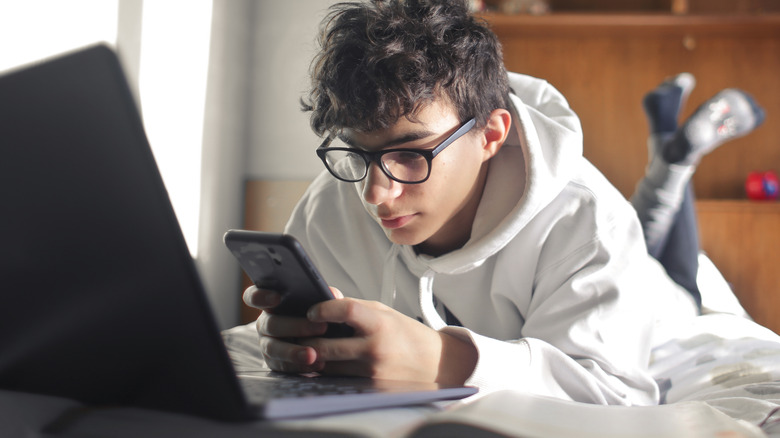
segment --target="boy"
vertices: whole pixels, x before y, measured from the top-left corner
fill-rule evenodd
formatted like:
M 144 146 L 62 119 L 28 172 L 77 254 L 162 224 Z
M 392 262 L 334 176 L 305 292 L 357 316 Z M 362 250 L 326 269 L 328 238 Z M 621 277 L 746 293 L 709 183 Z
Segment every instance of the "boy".
M 563 97 L 545 81 L 505 72 L 497 37 L 470 15 L 465 1 L 419 0 L 335 5 L 324 23 L 320 52 L 312 66 L 312 91 L 304 106 L 310 112 L 313 130 L 326 138 L 317 151 L 327 169 L 312 184 L 294 211 L 286 231 L 299 239 L 340 298 L 311 307 L 306 319 L 272 315 L 279 294 L 250 287 L 243 298 L 247 304 L 265 310 L 256 322 L 265 359 L 270 368 L 288 372 L 315 372 L 475 385 L 484 393 L 500 389 L 513 389 L 588 403 L 646 405 L 658 403 L 658 387 L 647 371 L 653 323 L 662 314 L 696 315 L 695 302 L 648 253 L 636 211 L 583 156 L 580 122 Z M 344 322 L 356 329 L 353 338 L 321 339 L 328 322 Z

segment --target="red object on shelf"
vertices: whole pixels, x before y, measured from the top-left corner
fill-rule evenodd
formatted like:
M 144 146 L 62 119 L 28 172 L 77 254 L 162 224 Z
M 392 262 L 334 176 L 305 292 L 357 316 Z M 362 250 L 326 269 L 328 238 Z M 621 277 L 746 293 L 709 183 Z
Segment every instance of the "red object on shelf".
M 780 192 L 780 181 L 777 175 L 774 171 L 755 171 L 749 173 L 746 179 L 745 186 L 746 193 L 748 198 L 754 200 L 766 200 L 777 199 Z

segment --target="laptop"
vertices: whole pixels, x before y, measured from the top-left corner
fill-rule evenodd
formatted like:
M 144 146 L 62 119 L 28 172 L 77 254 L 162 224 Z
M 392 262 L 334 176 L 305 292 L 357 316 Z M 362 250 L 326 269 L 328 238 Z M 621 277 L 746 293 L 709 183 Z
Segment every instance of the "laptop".
M 108 46 L 96 45 L 0 75 L 0 388 L 72 398 L 91 406 L 130 406 L 177 412 L 227 421 L 297 417 L 461 398 L 476 393 L 475 388 L 374 381 L 367 379 L 281 375 L 258 370 L 240 378 L 235 372 L 148 144 L 142 122 L 115 53 Z M 263 382 L 295 392 L 302 381 L 311 393 L 296 397 L 262 389 Z M 341 385 L 369 384 L 370 388 L 339 395 Z

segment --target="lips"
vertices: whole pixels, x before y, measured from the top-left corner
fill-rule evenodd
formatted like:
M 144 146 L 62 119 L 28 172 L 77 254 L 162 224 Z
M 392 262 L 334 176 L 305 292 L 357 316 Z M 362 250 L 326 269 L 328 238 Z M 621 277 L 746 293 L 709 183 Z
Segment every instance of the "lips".
M 402 227 L 414 218 L 415 215 L 407 215 L 384 219 L 385 218 L 380 218 L 381 223 L 384 228 L 389 229 L 396 229 Z

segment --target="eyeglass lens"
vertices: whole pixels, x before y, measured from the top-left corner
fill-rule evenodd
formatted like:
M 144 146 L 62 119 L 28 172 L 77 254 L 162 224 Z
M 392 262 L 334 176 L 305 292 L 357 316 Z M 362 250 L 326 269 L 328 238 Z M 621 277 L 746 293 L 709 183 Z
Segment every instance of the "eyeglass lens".
M 428 174 L 428 162 L 423 155 L 412 151 L 388 151 L 381 156 L 382 165 L 385 171 L 397 179 L 404 182 L 418 182 L 424 180 Z M 327 163 L 332 172 L 340 178 L 351 181 L 357 181 L 362 179 L 366 176 L 369 163 L 366 158 L 355 152 L 340 150 L 328 150 L 325 157 Z

